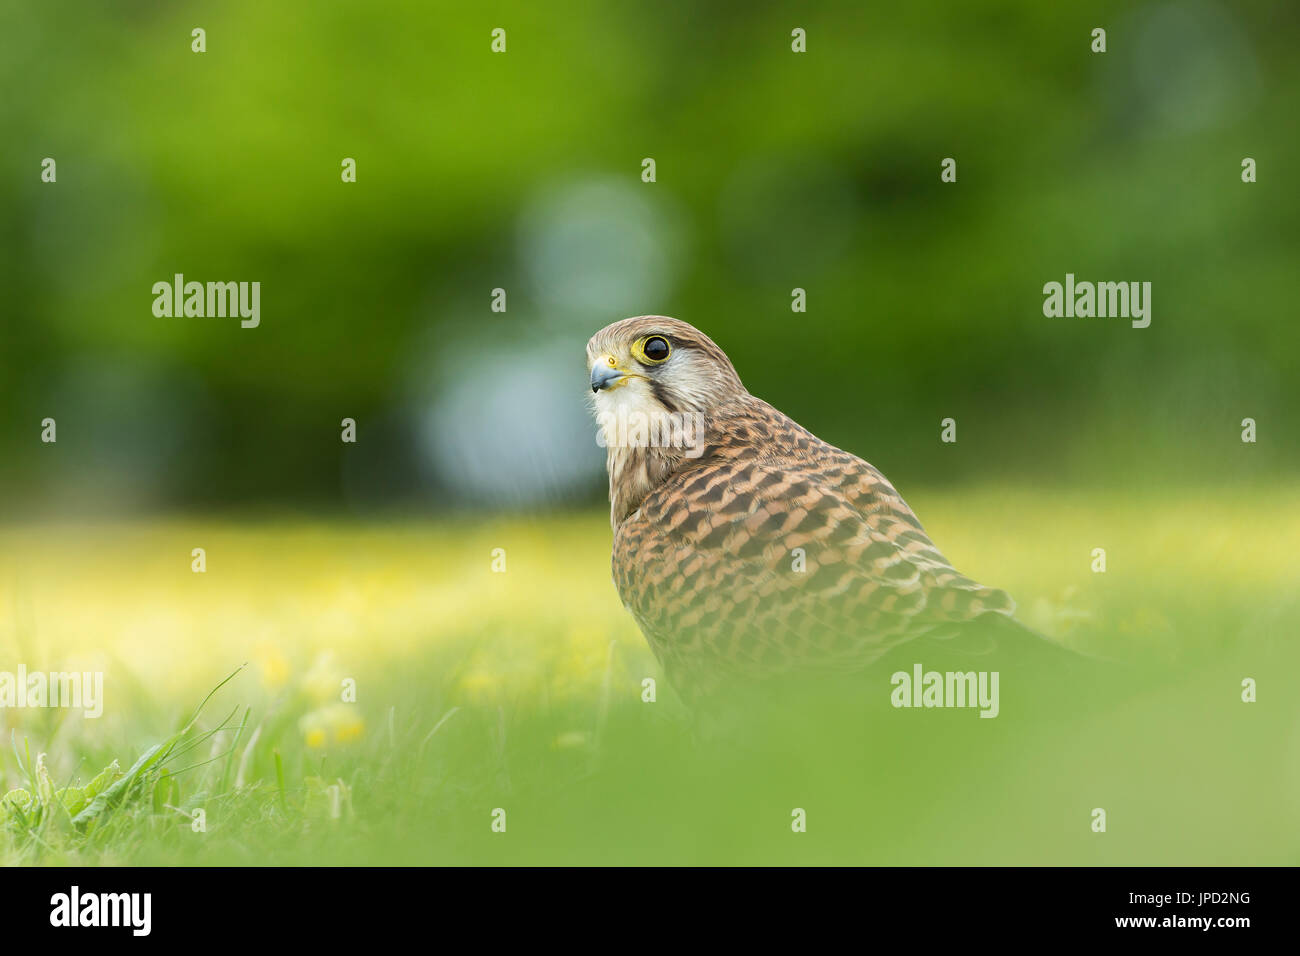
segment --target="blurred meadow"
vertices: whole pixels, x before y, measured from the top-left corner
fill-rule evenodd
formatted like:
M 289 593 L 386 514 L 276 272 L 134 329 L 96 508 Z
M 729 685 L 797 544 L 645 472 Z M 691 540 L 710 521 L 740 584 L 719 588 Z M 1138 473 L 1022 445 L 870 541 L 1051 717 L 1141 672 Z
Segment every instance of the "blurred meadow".
M 106 675 L 102 718 L 54 708 L 5 711 L 20 752 L 1 761 L 0 787 L 34 791 L 22 766 L 42 751 L 52 782 L 86 781 L 116 759 L 124 772 L 141 752 L 177 730 L 215 682 L 247 660 L 248 666 L 216 694 L 198 728 L 215 732 L 122 808 L 85 836 L 48 820 L 32 834 L 12 819 L 8 862 L 355 863 L 1288 863 L 1299 851 L 1300 723 L 1294 706 L 1300 609 L 1294 565 L 1284 546 L 1245 553 L 1233 535 L 1293 542 L 1300 534 L 1300 503 L 1284 488 L 1237 505 L 1208 498 L 1095 506 L 1087 495 L 992 487 L 918 495 L 916 503 L 957 562 L 1027 598 L 1022 617 L 1063 640 L 1143 667 L 1130 685 L 1070 687 L 1060 700 L 983 722 L 970 713 L 870 712 L 857 724 L 834 712 L 811 740 L 801 725 L 755 724 L 734 737 L 703 739 L 669 690 L 643 704 L 640 681 L 658 670 L 607 580 L 607 531 L 601 516 L 382 524 L 290 522 L 247 525 L 170 521 L 9 529 L 0 539 L 14 606 L 0 637 L 31 670 L 100 670 Z M 1075 554 L 1100 533 L 1130 565 L 1098 576 L 1039 554 Z M 214 563 L 200 576 L 168 557 L 197 539 L 208 542 Z M 1105 843 L 1090 841 L 1087 813 L 1105 805 L 1119 833 Z M 484 573 L 483 557 L 502 540 L 511 543 L 506 574 Z M 788 823 L 791 807 L 809 810 L 808 841 L 792 843 Z M 1261 701 L 1248 707 L 1239 701 L 1241 676 L 1258 679 Z M 357 680 L 357 703 L 339 703 L 341 679 Z M 490 832 L 490 810 L 507 810 L 507 835 Z M 206 810 L 208 832 L 192 833 L 193 809 Z M 863 687 L 864 697 L 885 701 L 890 687 Z M 1205 530 L 1206 512 L 1235 533 Z
M 1295 302 L 1300 8 L 1286 3 L 911 3 L 571 5 L 278 4 L 55 1 L 0 9 L 0 259 L 0 670 L 102 671 L 105 712 L 0 707 L 0 863 L 878 863 L 1300 863 L 1300 503 Z M 864 690 L 864 713 L 756 723 L 735 739 L 705 735 L 662 680 L 655 704 L 640 698 L 657 665 L 611 584 L 603 465 L 586 402 L 585 340 L 610 320 L 649 312 L 696 323 L 729 353 L 750 390 L 888 474 L 955 565 L 1018 598 L 1021 619 L 1075 647 L 1131 664 L 1138 676 L 1005 710 L 999 720 L 878 708 L 890 689 Z M 1043 317 L 1043 284 L 1071 272 L 1081 279 L 1153 282 L 1152 323 Z M 198 281 L 260 281 L 262 321 L 154 316 L 151 285 L 179 273 Z M 1111 815 L 1106 835 L 1089 831 L 1092 807 Z M 958 443 L 939 442 L 940 420 L 957 419 Z M 808 833 L 791 834 L 793 807 L 808 809 Z M 1089 51 L 1095 26 L 1108 29 L 1107 53 Z M 808 53 L 790 52 L 792 28 L 807 30 Z M 957 183 L 939 181 L 943 158 L 957 158 Z M 1258 161 L 1258 183 L 1241 182 L 1242 158 Z M 356 419 L 357 443 L 340 442 L 341 419 Z M 791 313 L 793 288 L 807 290 L 808 313 Z M 1240 701 L 1246 677 L 1259 681 L 1258 703 Z M 494 27 L 507 30 L 507 52 L 490 51 Z M 206 29 L 206 53 L 191 52 L 192 28 Z M 1244 417 L 1258 423 L 1258 442 L 1240 440 Z

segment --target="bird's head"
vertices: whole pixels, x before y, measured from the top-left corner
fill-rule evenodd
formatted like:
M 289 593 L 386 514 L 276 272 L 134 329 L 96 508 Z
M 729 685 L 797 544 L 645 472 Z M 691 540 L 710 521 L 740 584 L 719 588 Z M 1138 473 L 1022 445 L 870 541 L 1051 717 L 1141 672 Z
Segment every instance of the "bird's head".
M 685 322 L 661 316 L 642 316 L 618 321 L 597 332 L 587 344 L 587 360 L 594 410 L 607 451 L 612 521 L 614 528 L 636 508 L 648 492 L 705 451 L 706 435 L 736 400 L 743 401 L 748 395 L 729 359 L 706 335 Z
M 586 351 L 590 383 L 598 415 L 615 407 L 624 412 L 705 414 L 747 393 L 728 357 L 702 332 L 685 322 L 662 316 L 640 316 L 615 322 L 598 331 L 588 342 Z

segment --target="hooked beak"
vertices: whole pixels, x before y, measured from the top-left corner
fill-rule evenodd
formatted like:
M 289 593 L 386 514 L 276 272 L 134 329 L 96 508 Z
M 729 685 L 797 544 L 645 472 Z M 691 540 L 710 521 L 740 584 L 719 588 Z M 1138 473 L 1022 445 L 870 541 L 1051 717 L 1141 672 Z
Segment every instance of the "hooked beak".
M 611 356 L 604 356 L 596 361 L 592 368 L 590 380 L 593 393 L 614 387 L 627 377 L 625 372 L 618 368 L 615 359 Z

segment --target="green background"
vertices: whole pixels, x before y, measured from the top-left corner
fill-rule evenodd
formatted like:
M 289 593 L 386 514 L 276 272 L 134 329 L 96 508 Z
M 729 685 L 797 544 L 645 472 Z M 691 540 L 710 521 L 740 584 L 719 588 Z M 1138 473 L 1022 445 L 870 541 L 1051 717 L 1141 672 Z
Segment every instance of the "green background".
M 1300 785 L 1300 589 L 1295 306 L 1300 8 L 1290 3 L 694 3 L 95 3 L 0 5 L 0 667 L 103 672 L 104 717 L 51 708 L 0 711 L 0 861 L 25 863 L 653 863 L 1296 864 Z M 1016 596 L 1021 619 L 1066 644 L 1125 662 L 1101 683 L 1006 685 L 1001 716 L 890 710 L 885 684 L 854 691 L 860 712 L 815 704 L 709 737 L 661 679 L 655 704 L 642 701 L 643 680 L 662 676 L 610 583 L 603 461 L 587 406 L 586 338 L 610 320 L 665 312 L 702 327 L 730 354 L 747 386 L 822 437 L 873 461 L 898 486 L 957 568 Z M 180 271 L 190 280 L 261 282 L 261 327 L 246 331 L 235 319 L 154 317 L 151 287 Z M 1070 272 L 1082 280 L 1152 282 L 1152 323 L 1044 317 L 1042 286 Z M 73 822 L 67 792 L 178 733 L 210 687 L 246 662 L 183 739 L 193 750 L 150 768 L 91 824 Z M 357 444 L 338 440 L 343 417 L 357 420 Z M 43 418 L 57 419 L 58 443 L 39 441 Z M 510 814 L 507 835 L 489 829 L 495 807 Z M 808 833 L 790 832 L 794 807 L 808 811 Z M 1242 158 L 1258 161 L 1258 183 L 1241 182 Z M 808 53 L 791 53 L 792 28 L 806 29 Z M 57 184 L 40 182 L 43 158 L 57 160 Z M 940 182 L 943 158 L 957 159 L 957 183 Z M 791 313 L 793 288 L 807 290 L 808 313 Z M 490 52 L 494 27 L 507 29 L 507 53 Z M 357 183 L 340 181 L 342 158 L 357 160 Z M 957 444 L 938 440 L 946 417 L 957 420 Z M 206 29 L 207 52 L 190 52 L 193 27 Z M 1245 417 L 1258 422 L 1258 443 L 1240 441 Z M 357 703 L 339 701 L 341 681 L 356 680 Z M 1110 814 L 1105 835 L 1090 829 L 1095 807 Z
M 0 458 L 8 507 L 43 511 L 281 506 L 339 509 L 544 506 L 601 496 L 600 453 L 560 443 L 556 481 L 476 495 L 421 445 L 441 441 L 437 410 L 455 381 L 486 401 L 476 444 L 493 445 L 496 423 L 529 406 L 543 380 L 555 412 L 528 427 L 583 420 L 584 340 L 606 322 L 637 313 L 673 314 L 705 329 L 730 353 L 748 386 L 830 441 L 863 455 L 904 485 L 1008 477 L 1129 485 L 1175 478 L 1236 478 L 1241 418 L 1260 423 L 1249 471 L 1293 472 L 1300 361 L 1292 309 L 1298 252 L 1296 6 L 1265 3 L 1046 4 L 757 4 L 373 5 L 190 4 L 10 4 L 3 15 L 0 191 L 3 347 L 0 351 Z M 261 281 L 262 327 L 248 331 L 225 319 L 155 319 L 150 287 L 180 271 L 191 279 Z M 1042 287 L 1070 271 L 1080 279 L 1153 283 L 1153 325 L 1136 331 L 1120 320 L 1044 318 Z M 523 473 L 538 463 L 499 449 L 489 468 Z M 62 428 L 57 456 L 35 440 L 46 415 Z M 359 421 L 360 448 L 336 440 L 343 416 Z M 940 419 L 958 420 L 958 446 L 937 441 Z M 58 184 L 39 181 L 41 158 L 58 160 Z M 490 29 L 507 28 L 507 53 L 490 52 Z M 808 54 L 790 52 L 792 27 L 807 30 Z M 341 158 L 357 159 L 358 183 L 341 183 Z M 792 288 L 807 289 L 808 313 L 791 314 Z M 190 52 L 190 29 L 207 29 L 207 53 Z M 1090 52 L 1093 27 L 1108 29 L 1108 52 Z M 508 312 L 490 312 L 491 289 L 507 289 Z M 944 157 L 958 160 L 957 183 L 939 181 Z M 640 182 L 642 158 L 657 160 L 657 183 Z M 1240 181 L 1245 156 L 1258 161 L 1258 183 Z

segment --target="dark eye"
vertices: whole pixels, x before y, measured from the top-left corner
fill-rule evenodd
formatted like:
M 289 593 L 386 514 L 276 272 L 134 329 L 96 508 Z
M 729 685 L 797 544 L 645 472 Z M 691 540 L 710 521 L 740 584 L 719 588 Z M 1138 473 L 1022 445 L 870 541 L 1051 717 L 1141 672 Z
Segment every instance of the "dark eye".
M 667 340 L 661 336 L 651 336 L 645 340 L 641 347 L 641 351 L 646 360 L 652 363 L 661 363 L 669 357 L 671 349 Z

